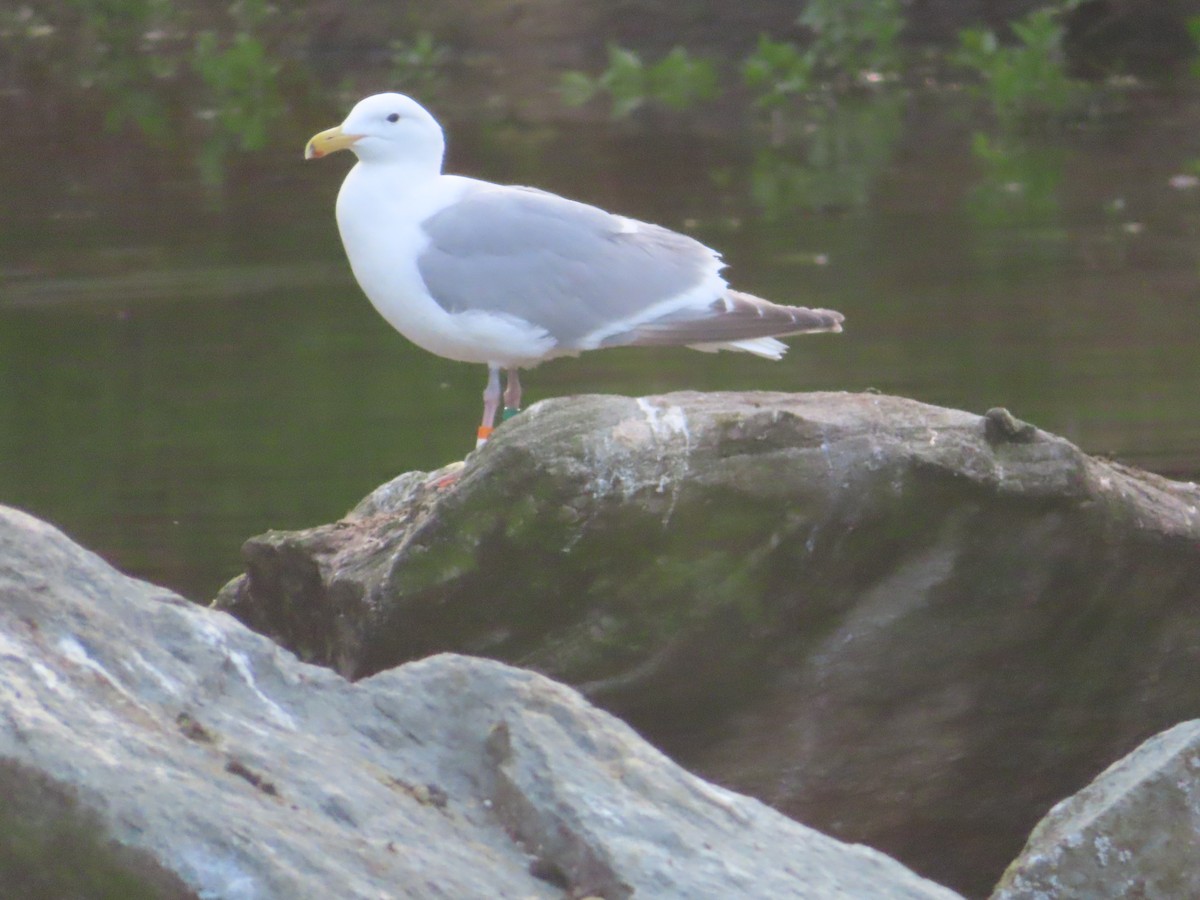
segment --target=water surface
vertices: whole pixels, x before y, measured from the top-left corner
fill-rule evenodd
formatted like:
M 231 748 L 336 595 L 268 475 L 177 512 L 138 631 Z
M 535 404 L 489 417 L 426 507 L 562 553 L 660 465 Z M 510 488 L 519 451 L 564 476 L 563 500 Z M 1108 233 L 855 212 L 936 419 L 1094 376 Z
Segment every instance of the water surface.
M 1182 179 L 1200 154 L 1200 120 L 1193 97 L 1146 97 L 1121 114 L 1044 137 L 1022 136 L 990 162 L 970 153 L 974 126 L 935 95 L 837 126 L 825 142 L 779 152 L 732 130 L 480 127 L 458 122 L 451 133 L 451 168 L 480 177 L 534 184 L 688 232 L 724 251 L 734 285 L 780 302 L 837 308 L 848 317 L 844 335 L 796 339 L 785 362 L 675 350 L 617 350 L 549 363 L 525 376 L 527 400 L 586 392 L 645 394 L 684 389 L 813 391 L 874 389 L 977 412 L 998 405 L 1091 451 L 1182 479 L 1199 475 L 1200 191 Z M 433 468 L 462 457 L 473 443 L 483 368 L 437 359 L 407 344 L 377 316 L 348 276 L 333 222 L 333 197 L 350 157 L 304 163 L 290 144 L 232 170 L 222 193 L 205 190 L 181 150 L 155 150 L 100 134 L 0 148 L 0 183 L 7 213 L 0 227 L 0 500 L 49 519 L 123 569 L 204 600 L 238 570 L 241 540 L 269 528 L 297 528 L 334 520 L 379 483 L 405 470 Z

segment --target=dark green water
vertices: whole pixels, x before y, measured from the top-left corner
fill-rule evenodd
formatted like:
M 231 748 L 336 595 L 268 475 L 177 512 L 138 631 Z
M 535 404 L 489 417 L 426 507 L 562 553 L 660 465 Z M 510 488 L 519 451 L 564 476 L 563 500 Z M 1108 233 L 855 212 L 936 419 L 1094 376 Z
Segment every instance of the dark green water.
M 805 156 L 755 151 L 743 135 L 596 129 L 453 128 L 451 168 L 484 178 L 530 183 L 689 232 L 724 251 L 734 285 L 780 302 L 833 307 L 847 314 L 845 334 L 796 340 L 785 362 L 686 351 L 609 351 L 552 363 L 526 375 L 526 400 L 585 392 L 644 394 L 681 389 L 878 390 L 978 412 L 998 404 L 1095 452 L 1182 479 L 1200 476 L 1200 190 L 1169 183 L 1200 159 L 1200 117 L 1190 97 L 1146 98 L 1120 115 L 1041 140 L 1024 139 L 999 161 L 971 156 L 969 127 L 932 96 L 892 111 L 880 125 L 849 124 Z M 0 500 L 48 519 L 125 570 L 204 600 L 238 570 L 240 541 L 265 529 L 303 527 L 336 519 L 374 486 L 404 470 L 433 468 L 462 456 L 472 446 L 484 371 L 416 351 L 379 319 L 348 276 L 333 220 L 333 199 L 350 157 L 305 163 L 290 144 L 233 171 L 221 197 L 206 196 L 180 152 L 155 151 L 107 136 L 71 135 L 71 139 L 5 143 L 0 153 L 5 215 L 0 231 Z

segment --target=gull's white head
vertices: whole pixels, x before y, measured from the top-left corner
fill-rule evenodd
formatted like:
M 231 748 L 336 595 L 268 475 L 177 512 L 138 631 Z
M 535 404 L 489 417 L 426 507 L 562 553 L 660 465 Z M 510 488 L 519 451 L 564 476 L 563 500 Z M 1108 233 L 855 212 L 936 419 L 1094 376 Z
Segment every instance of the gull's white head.
M 365 163 L 399 163 L 440 171 L 445 148 L 443 131 L 433 116 L 412 98 L 398 93 L 385 93 L 367 97 L 356 104 L 341 125 L 316 134 L 306 145 L 305 159 L 319 158 L 341 149 L 350 149 Z

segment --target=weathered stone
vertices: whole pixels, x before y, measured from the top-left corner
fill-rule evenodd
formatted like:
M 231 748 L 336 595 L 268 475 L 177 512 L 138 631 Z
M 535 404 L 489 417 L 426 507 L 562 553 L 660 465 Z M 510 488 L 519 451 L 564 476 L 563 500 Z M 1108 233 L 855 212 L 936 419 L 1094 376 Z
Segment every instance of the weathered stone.
M 306 665 L 229 617 L 118 573 L 44 523 L 0 506 L 0 787 L 20 778 L 21 791 L 41 796 L 43 812 L 65 796 L 96 838 L 53 844 L 31 864 L 80 868 L 79 850 L 119 843 L 125 856 L 83 871 L 116 872 L 128 888 L 102 895 L 271 900 L 278 898 L 668 898 L 955 898 L 869 848 L 845 845 L 789 820 L 758 802 L 708 784 L 681 770 L 616 719 L 591 707 L 574 691 L 538 675 L 485 660 L 442 654 L 352 684 L 328 669 Z M 33 872 L 0 840 L 0 885 L 65 884 Z M 101 896 L 108 883 L 49 893 L 44 896 Z
M 341 522 L 306 532 L 269 534 L 245 544 L 247 574 L 224 589 L 217 604 L 311 660 L 356 677 L 441 650 L 482 654 L 531 667 L 578 686 L 686 765 L 842 837 L 884 849 L 926 874 L 981 896 L 989 890 L 1045 810 L 1151 734 L 1200 713 L 1200 513 L 1200 490 L 1088 456 L 1069 443 L 998 411 L 980 416 L 874 394 L 682 394 L 646 398 L 582 397 L 540 403 L 505 425 L 448 480 L 412 472 L 381 488 Z
M 1111 766 L 1079 793 L 1056 805 L 1034 830 L 1023 852 L 1008 869 L 993 895 L 993 900 L 1116 900 L 1171 900 L 1200 897 L 1200 722 L 1190 720 L 1148 740 L 1128 756 Z
M 1005 441 L 1017 443 L 1029 443 L 1037 440 L 1038 432 L 1035 426 L 1017 419 L 1006 408 L 999 407 L 990 409 L 984 414 L 985 424 L 985 433 L 990 441 Z

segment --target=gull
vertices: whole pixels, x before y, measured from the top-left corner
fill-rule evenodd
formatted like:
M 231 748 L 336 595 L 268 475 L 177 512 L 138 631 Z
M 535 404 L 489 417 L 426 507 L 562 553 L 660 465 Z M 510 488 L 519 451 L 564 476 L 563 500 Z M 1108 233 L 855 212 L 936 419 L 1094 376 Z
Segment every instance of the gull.
M 489 439 L 503 399 L 505 419 L 521 408 L 520 370 L 552 358 L 618 346 L 687 346 L 701 351 L 735 350 L 778 361 L 788 347 L 777 338 L 808 333 L 841 331 L 842 315 L 836 311 L 781 305 L 730 288 L 720 272 L 725 267 L 718 252 L 683 234 L 530 187 L 508 186 L 442 172 L 446 141 L 442 127 L 420 103 L 399 93 L 383 93 L 360 100 L 340 125 L 314 135 L 305 146 L 306 160 L 349 149 L 358 160 L 345 177 L 335 205 L 339 231 L 354 277 L 374 307 L 402 335 L 429 352 L 454 360 L 488 365 L 477 446 Z M 500 370 L 507 372 L 502 394 Z

